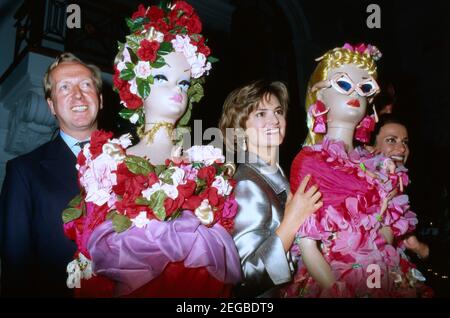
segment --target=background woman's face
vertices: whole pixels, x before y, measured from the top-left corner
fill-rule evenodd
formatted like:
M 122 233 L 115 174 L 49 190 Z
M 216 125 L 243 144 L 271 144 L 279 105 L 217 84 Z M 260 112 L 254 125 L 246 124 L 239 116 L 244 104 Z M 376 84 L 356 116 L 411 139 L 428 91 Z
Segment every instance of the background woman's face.
M 257 108 L 250 113 L 245 125 L 248 146 L 248 150 L 254 153 L 258 153 L 258 148 L 265 148 L 279 146 L 283 141 L 285 135 L 286 123 L 285 113 L 277 97 L 273 95 L 269 94 L 258 104 Z
M 405 163 L 409 155 L 410 150 L 408 144 L 408 133 L 406 127 L 400 124 L 396 123 L 388 123 L 381 127 L 380 131 L 376 137 L 375 149 L 390 158 L 397 162 Z
M 335 122 L 343 122 L 353 124 L 358 124 L 366 114 L 367 102 L 367 97 L 360 96 L 355 89 L 349 96 L 337 91 L 334 87 L 331 87 L 320 89 L 317 94 L 318 100 L 321 100 L 330 110 L 328 113 L 328 119 Z M 351 81 L 356 84 L 360 83 L 370 78 L 370 76 L 367 71 L 359 68 L 353 64 L 347 64 L 338 68 L 332 69 L 328 72 L 327 80 L 329 80 L 338 74 L 347 74 Z
M 152 68 L 151 73 L 154 78 L 154 82 L 151 86 L 150 94 L 144 103 L 146 115 L 146 122 L 153 121 L 152 118 L 156 118 L 160 121 L 165 119 L 172 120 L 176 120 L 180 118 L 186 110 L 187 102 L 187 91 L 189 87 L 191 75 L 190 66 L 185 56 L 181 53 L 172 52 L 164 57 L 166 65 L 160 68 Z

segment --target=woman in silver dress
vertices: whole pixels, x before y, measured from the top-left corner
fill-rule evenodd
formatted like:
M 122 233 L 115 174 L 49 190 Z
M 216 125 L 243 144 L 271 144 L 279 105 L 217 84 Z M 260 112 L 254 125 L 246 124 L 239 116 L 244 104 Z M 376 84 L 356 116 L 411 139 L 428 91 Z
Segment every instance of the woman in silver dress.
M 268 82 L 259 80 L 239 88 L 230 93 L 225 101 L 219 126 L 222 131 L 228 149 L 244 154 L 236 172 L 234 177 L 238 181 L 235 192 L 238 209 L 233 236 L 239 253 L 244 280 L 236 287 L 235 294 L 241 297 L 278 297 L 279 288 L 292 279 L 293 265 L 289 250 L 294 240 L 296 231 L 307 217 L 322 206 L 321 195 L 316 186 L 312 186 L 308 191 L 304 191 L 311 177 L 306 176 L 297 192 L 293 196 L 289 191 L 289 184 L 278 162 L 279 145 L 284 141 L 286 125 L 286 116 L 288 105 L 288 94 L 286 86 L 280 82 Z

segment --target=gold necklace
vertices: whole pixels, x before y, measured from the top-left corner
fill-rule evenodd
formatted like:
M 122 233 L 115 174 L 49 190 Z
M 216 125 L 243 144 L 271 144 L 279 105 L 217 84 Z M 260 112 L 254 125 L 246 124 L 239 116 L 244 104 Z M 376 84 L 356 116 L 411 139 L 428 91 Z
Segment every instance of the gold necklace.
M 157 132 L 162 128 L 165 128 L 169 138 L 171 138 L 174 127 L 174 123 L 167 122 L 161 121 L 163 122 L 149 123 L 146 124 L 153 124 L 155 125 L 149 130 L 144 132 L 144 125 L 140 126 L 137 132 L 139 134 L 138 135 L 141 139 L 145 138 L 145 141 L 149 144 L 153 143 L 154 137 Z

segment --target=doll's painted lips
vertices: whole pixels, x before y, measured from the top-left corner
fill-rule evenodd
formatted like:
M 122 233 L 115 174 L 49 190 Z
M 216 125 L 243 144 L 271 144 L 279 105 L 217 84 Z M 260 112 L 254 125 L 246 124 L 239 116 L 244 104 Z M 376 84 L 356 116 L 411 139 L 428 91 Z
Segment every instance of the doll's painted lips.
M 358 108 L 360 107 L 360 103 L 359 100 L 355 99 L 353 99 L 349 101 L 348 100 L 347 105 Z

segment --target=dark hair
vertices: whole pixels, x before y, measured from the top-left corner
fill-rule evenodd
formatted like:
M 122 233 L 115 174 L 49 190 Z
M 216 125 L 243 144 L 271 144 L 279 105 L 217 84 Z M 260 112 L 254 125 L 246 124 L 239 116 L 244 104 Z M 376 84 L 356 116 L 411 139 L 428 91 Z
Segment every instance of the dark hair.
M 407 130 L 407 125 L 405 121 L 396 116 L 395 114 L 391 113 L 387 113 L 379 116 L 379 120 L 377 124 L 376 123 L 375 128 L 371 136 L 370 145 L 375 145 L 376 139 L 382 127 L 386 125 L 387 124 L 398 124 L 404 126 Z

